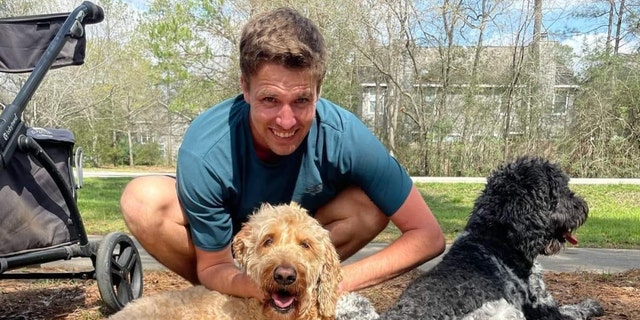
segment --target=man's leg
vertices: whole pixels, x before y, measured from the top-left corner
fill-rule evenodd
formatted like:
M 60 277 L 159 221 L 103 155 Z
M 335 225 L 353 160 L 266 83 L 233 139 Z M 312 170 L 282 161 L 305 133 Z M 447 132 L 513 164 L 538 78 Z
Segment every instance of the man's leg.
M 198 283 L 196 268 L 195 252 L 187 227 L 187 222 L 178 200 L 175 185 L 175 178 L 167 176 L 147 176 L 134 179 L 125 187 L 120 201 L 121 209 L 126 225 L 134 237 L 139 241 L 143 248 L 157 260 L 168 268 L 194 284 Z
M 349 187 L 336 196 L 333 200 L 317 210 L 315 217 L 323 227 L 329 230 L 331 239 L 336 248 L 341 260 L 346 260 L 365 246 L 381 232 L 385 229 L 389 222 L 389 218 L 383 214 L 380 210 L 368 197 L 363 190 L 357 187 Z

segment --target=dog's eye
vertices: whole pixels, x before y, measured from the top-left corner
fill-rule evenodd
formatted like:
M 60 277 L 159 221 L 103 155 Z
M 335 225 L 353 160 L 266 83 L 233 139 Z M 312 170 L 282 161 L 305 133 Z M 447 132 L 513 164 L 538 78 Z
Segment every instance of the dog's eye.
M 263 242 L 262 245 L 263 247 L 267 247 L 271 245 L 273 243 L 273 239 L 269 237 L 270 238 L 266 238 Z
M 300 244 L 301 247 L 305 249 L 310 249 L 311 247 L 311 245 L 306 241 L 302 241 Z

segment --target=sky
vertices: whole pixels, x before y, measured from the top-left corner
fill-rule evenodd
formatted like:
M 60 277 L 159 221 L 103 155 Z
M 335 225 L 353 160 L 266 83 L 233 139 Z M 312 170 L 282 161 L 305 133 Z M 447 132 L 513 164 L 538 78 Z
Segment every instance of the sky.
M 573 48 L 576 54 L 581 55 L 585 46 L 589 47 L 602 46 L 606 40 L 606 16 L 602 17 L 598 22 L 586 19 L 579 19 L 572 17 L 569 13 L 597 5 L 604 6 L 608 6 L 605 1 L 585 0 L 544 0 L 548 4 L 545 25 L 554 35 L 562 33 L 567 33 L 563 36 L 557 36 L 560 42 Z M 637 40 L 631 39 L 623 39 L 621 42 L 620 52 L 629 53 L 636 49 L 638 46 Z
M 544 31 L 547 31 L 551 40 L 556 40 L 563 44 L 571 47 L 576 55 L 581 56 L 584 52 L 584 48 L 592 48 L 599 45 L 602 46 L 606 37 L 606 28 L 596 28 L 596 24 L 593 20 L 579 19 L 572 17 L 570 13 L 598 3 L 606 4 L 606 1 L 600 0 L 543 0 L 543 9 L 544 13 L 543 26 Z M 131 5 L 134 9 L 142 11 L 146 10 L 148 0 L 123 0 L 127 3 Z M 639 46 L 636 40 L 626 40 L 622 42 L 621 52 L 630 52 Z M 513 37 L 501 35 L 498 37 L 486 41 L 495 45 L 503 45 L 508 44 Z M 514 6 L 514 10 L 518 10 L 525 2 L 517 3 Z
M 136 9 L 145 11 L 144 10 L 147 8 L 147 0 L 125 0 L 125 2 L 129 4 Z

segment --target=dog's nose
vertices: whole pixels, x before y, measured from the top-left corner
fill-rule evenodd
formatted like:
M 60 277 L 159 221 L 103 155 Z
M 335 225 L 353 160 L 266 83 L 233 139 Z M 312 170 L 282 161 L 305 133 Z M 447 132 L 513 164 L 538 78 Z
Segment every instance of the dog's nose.
M 278 266 L 274 271 L 274 279 L 278 284 L 283 285 L 289 285 L 295 282 L 297 277 L 297 274 L 295 269 L 289 266 Z

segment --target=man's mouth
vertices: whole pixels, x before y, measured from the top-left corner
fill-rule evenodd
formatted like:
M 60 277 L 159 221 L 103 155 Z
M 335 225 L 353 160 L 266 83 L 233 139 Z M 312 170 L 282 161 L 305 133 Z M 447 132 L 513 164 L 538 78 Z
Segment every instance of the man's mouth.
M 280 138 L 290 138 L 295 135 L 295 134 L 297 130 L 287 131 L 280 131 L 273 129 L 271 129 L 272 133 L 276 136 Z

